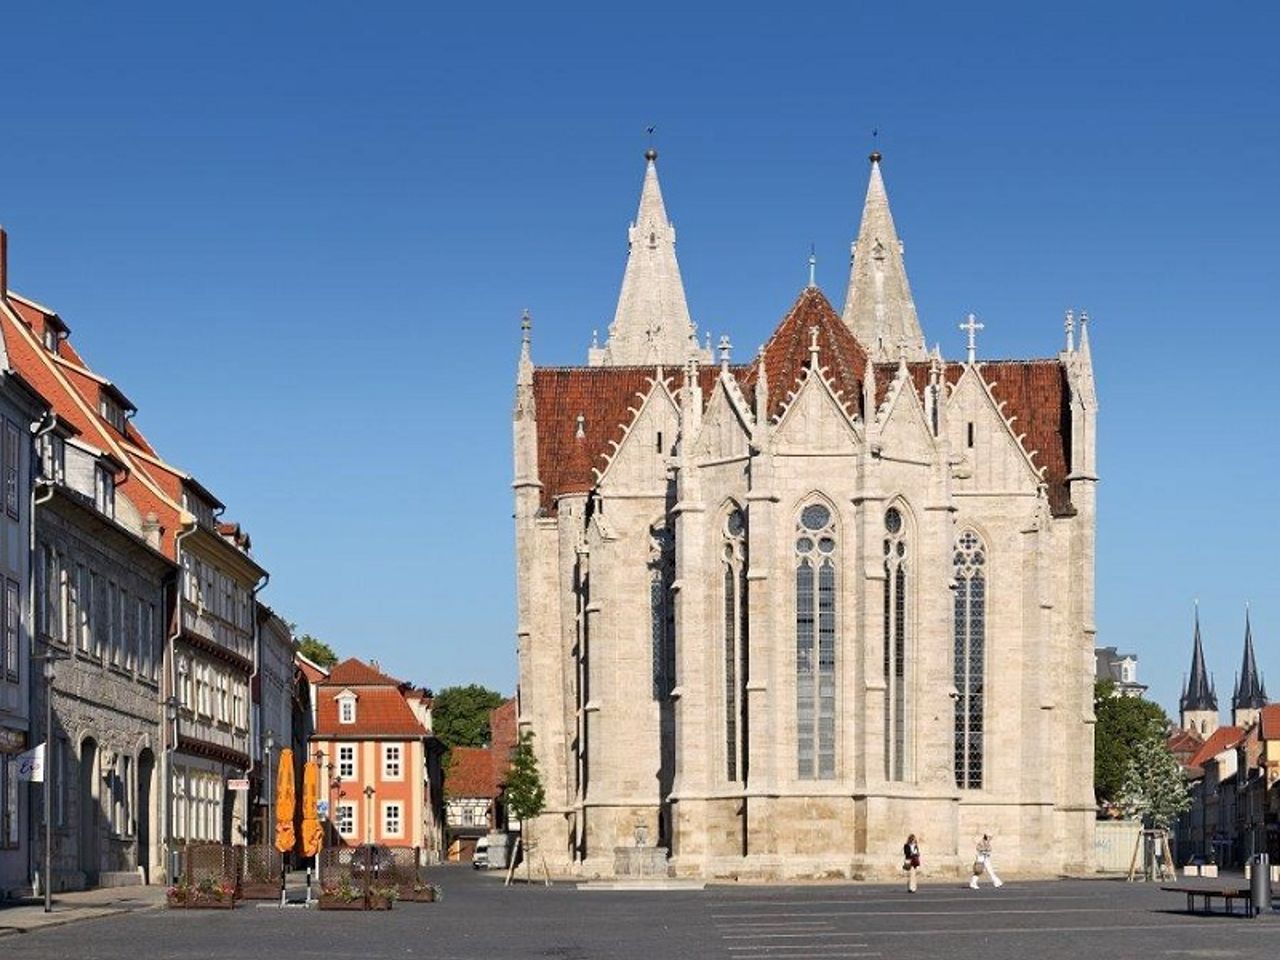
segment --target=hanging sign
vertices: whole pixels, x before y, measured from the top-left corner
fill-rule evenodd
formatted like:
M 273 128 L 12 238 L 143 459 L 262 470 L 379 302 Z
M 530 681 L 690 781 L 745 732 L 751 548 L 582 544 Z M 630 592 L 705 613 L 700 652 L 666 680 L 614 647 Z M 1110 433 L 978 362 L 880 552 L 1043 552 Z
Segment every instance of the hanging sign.
M 45 748 L 43 743 L 27 751 L 17 755 L 13 761 L 16 767 L 17 781 L 23 781 L 40 783 L 44 782 Z

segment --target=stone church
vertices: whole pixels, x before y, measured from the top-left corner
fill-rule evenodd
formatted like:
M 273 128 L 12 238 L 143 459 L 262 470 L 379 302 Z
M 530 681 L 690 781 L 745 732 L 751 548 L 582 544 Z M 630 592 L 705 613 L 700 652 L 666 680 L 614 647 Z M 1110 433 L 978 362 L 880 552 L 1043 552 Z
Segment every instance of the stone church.
M 1093 852 L 1093 715 L 1096 404 L 1087 317 L 1067 315 L 1064 347 L 1056 356 L 1027 360 L 979 360 L 973 316 L 959 334 L 951 317 L 939 332 L 968 343 L 965 360 L 948 360 L 925 344 L 876 152 L 842 308 L 837 311 L 811 279 L 754 358 L 735 362 L 727 336 L 700 344 L 691 318 L 651 149 L 614 319 L 603 345 L 593 340 L 584 366 L 534 366 L 526 316 L 514 407 L 520 726 L 532 732 L 547 791 L 546 811 L 529 829 L 550 868 L 586 876 L 610 875 L 624 847 L 643 847 L 677 876 L 783 878 L 900 876 L 902 842 L 914 831 L 933 874 L 967 872 L 978 837 L 991 833 L 1002 870 L 1042 874 L 1089 869 Z

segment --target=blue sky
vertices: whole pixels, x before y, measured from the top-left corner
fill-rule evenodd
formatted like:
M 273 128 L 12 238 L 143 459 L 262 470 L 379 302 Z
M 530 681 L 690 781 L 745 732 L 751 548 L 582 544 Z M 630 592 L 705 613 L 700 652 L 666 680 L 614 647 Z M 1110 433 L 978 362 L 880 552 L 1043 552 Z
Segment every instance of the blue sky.
M 957 322 L 971 309 L 987 324 L 978 351 L 989 358 L 1054 354 L 1065 307 L 1089 310 L 1101 393 L 1098 639 L 1137 652 L 1154 696 L 1171 709 L 1188 660 L 1192 598 L 1200 597 L 1208 659 L 1224 692 L 1239 664 L 1245 599 L 1251 599 L 1261 664 L 1280 694 L 1275 425 L 1280 289 L 1280 63 L 1274 55 L 1280 17 L 1272 5 L 1077 4 L 1045 11 L 1032 4 L 812 4 L 773 12 L 651 3 L 626 6 L 410 4 L 20 5 L 6 11 L 0 218 L 9 231 L 11 285 L 61 311 L 81 352 L 141 407 L 138 422 L 168 458 L 197 474 L 251 531 L 259 559 L 274 572 L 267 600 L 301 628 L 435 688 L 473 679 L 510 691 L 515 679 L 509 418 L 520 309 L 533 310 L 538 363 L 582 363 L 591 333 L 611 319 L 640 181 L 646 126 L 656 124 L 663 184 L 695 320 L 754 352 L 804 285 L 809 244 L 817 244 L 819 284 L 838 302 L 861 204 L 874 128 L 923 326 L 951 358 L 963 353 Z

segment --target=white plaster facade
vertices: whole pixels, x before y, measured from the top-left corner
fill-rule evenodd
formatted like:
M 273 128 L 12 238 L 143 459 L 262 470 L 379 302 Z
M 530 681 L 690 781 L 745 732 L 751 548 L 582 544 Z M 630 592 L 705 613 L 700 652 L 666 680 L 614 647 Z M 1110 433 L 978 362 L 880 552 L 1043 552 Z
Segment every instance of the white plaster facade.
M 902 840 L 914 831 L 934 872 L 967 870 L 979 835 L 993 834 L 1003 870 L 1044 875 L 1089 869 L 1093 854 L 1092 727 L 1095 401 L 1088 330 L 1046 360 L 948 363 L 906 336 L 915 320 L 896 234 L 875 248 L 895 286 L 853 266 L 847 307 L 843 320 L 810 285 L 752 364 L 709 367 L 688 347 L 661 353 L 648 336 L 649 357 L 609 368 L 609 345 L 593 349 L 588 367 L 534 368 L 527 325 L 518 374 L 514 420 L 520 727 L 533 732 L 549 801 L 533 833 L 549 864 L 565 872 L 604 876 L 613 870 L 614 848 L 644 841 L 669 848 L 674 872 L 687 876 L 887 877 L 900 871 Z M 609 338 L 630 345 L 649 320 L 639 311 Z M 876 155 L 867 207 L 884 191 Z M 870 332 L 865 346 L 850 328 L 852 317 Z M 652 157 L 643 192 L 657 189 Z M 957 632 L 969 655 L 956 665 Z

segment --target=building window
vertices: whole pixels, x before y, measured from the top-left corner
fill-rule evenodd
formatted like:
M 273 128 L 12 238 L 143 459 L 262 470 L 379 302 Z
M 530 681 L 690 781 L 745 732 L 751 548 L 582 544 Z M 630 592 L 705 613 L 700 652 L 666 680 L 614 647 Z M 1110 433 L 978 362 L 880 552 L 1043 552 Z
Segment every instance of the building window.
M 79 649 L 87 654 L 92 648 L 92 611 L 93 581 L 89 570 L 82 564 L 77 564 L 77 610 L 78 614 L 76 625 Z
M 55 433 L 49 433 L 42 436 L 40 443 L 41 469 L 42 477 L 46 480 L 55 483 L 63 483 L 65 476 L 65 439 Z
M 963 789 L 981 789 L 983 785 L 983 764 L 985 641 L 985 547 L 973 531 L 964 531 L 957 541 L 953 557 L 955 582 L 954 619 L 954 682 L 957 694 L 954 711 L 954 765 L 956 785 Z
M 19 625 L 21 621 L 20 587 L 17 581 L 6 579 L 5 586 L 3 635 L 5 652 L 4 659 L 5 672 L 8 679 L 18 683 L 20 666 L 19 657 Z
M 402 776 L 401 753 L 401 745 L 386 744 L 383 748 L 383 779 L 392 780 L 400 780 Z
M 95 505 L 99 511 L 109 518 L 115 518 L 115 476 L 104 464 L 96 464 L 95 469 Z
M 5 419 L 3 443 L 4 488 L 5 510 L 9 517 L 15 520 L 19 519 L 21 494 L 19 481 L 21 461 L 21 434 L 18 426 L 11 421 Z
M 6 755 L 0 755 L 0 849 L 12 849 L 18 847 L 19 835 L 19 783 L 15 761 Z
M 350 694 L 339 697 L 338 701 L 339 709 L 339 721 L 343 724 L 354 724 L 356 721 L 356 698 Z
M 355 805 L 350 802 L 338 802 L 337 807 L 336 822 L 338 833 L 344 838 L 353 836 L 355 832 Z
M 338 775 L 344 780 L 349 781 L 355 778 L 356 765 L 354 745 L 340 745 L 338 749 Z
M 103 395 L 100 400 L 100 412 L 102 417 L 118 431 L 123 434 L 125 430 L 125 418 L 123 408 L 110 397 Z
M 57 354 L 59 341 L 60 340 L 57 329 L 50 324 L 46 324 L 43 333 L 43 343 L 46 349 L 52 353 Z
M 650 624 L 652 657 L 653 697 L 659 700 L 668 697 L 676 684 L 676 650 L 674 606 L 672 593 L 675 571 L 674 532 L 666 526 L 657 525 L 650 529 L 649 575 L 650 601 Z
M 885 690 L 885 777 L 891 781 L 906 780 L 908 767 L 907 719 L 908 709 L 907 691 L 908 601 L 909 548 L 903 515 L 898 508 L 892 507 L 885 513 L 884 565 L 883 658 Z
M 731 781 L 746 780 L 746 750 L 747 744 L 745 687 L 748 662 L 747 602 L 745 518 L 741 510 L 734 508 L 725 519 L 722 567 L 722 636 L 725 702 L 725 760 L 726 778 Z
M 797 761 L 798 776 L 802 779 L 829 779 L 835 777 L 835 679 L 837 630 L 836 613 L 836 569 L 838 541 L 832 511 L 822 503 L 813 503 L 802 509 L 795 542 L 796 584 L 795 622 L 796 626 Z
M 401 803 L 383 803 L 383 815 L 384 819 L 383 830 L 384 836 L 395 837 L 400 837 L 402 832 Z
M 109 661 L 112 666 L 118 666 L 121 661 L 121 639 L 119 627 L 120 601 L 119 588 L 114 582 L 108 581 L 106 587 L 106 598 L 107 602 L 106 611 Z
M 54 740 L 54 751 L 51 768 L 51 773 L 54 777 L 52 786 L 54 809 L 54 823 L 56 827 L 61 828 L 67 826 L 67 784 L 68 744 L 65 738 L 60 737 Z

